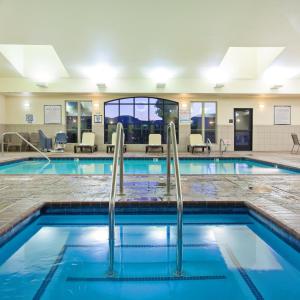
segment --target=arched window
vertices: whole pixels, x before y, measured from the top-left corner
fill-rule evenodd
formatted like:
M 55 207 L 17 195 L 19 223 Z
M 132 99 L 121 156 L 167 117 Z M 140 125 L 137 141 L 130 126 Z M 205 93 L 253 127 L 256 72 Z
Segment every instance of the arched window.
M 124 125 L 125 139 L 125 144 L 148 144 L 148 135 L 151 133 L 160 133 L 162 136 L 162 143 L 166 143 L 167 133 L 167 125 L 172 121 L 176 124 L 177 141 L 178 139 L 178 124 L 179 114 L 178 103 L 173 101 L 150 97 L 134 97 L 130 98 L 125 98 L 113 100 L 105 103 L 104 112 L 104 140 L 106 144 L 111 143 L 111 135 L 116 130 L 116 126 L 119 121 Z

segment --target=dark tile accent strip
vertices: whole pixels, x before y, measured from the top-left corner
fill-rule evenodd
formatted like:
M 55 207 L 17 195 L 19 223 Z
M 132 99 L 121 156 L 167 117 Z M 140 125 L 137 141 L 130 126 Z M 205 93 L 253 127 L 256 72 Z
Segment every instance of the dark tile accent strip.
M 36 225 L 41 226 L 54 226 L 52 227 L 59 226 L 108 226 L 108 222 L 84 223 L 75 223 L 69 222 L 71 223 L 39 223 Z M 210 225 L 221 225 L 219 226 L 227 225 L 231 225 L 229 226 L 236 225 L 252 225 L 255 223 L 251 222 L 227 222 L 229 223 L 223 222 L 222 223 L 216 222 L 184 222 L 184 225 L 201 225 L 205 226 Z M 114 225 L 119 226 L 161 226 L 176 225 L 176 223 L 175 222 L 155 223 L 156 222 L 152 223 L 151 222 L 147 223 L 143 223 L 117 223 Z
M 176 244 L 129 244 L 122 244 L 118 245 L 115 245 L 115 248 L 159 248 L 172 247 L 176 247 Z M 195 247 L 193 248 L 202 247 L 207 247 L 216 246 L 217 244 L 213 242 L 211 243 L 199 243 L 183 244 L 184 247 Z M 91 244 L 92 245 L 84 244 L 80 245 L 80 244 L 77 245 L 73 244 L 69 244 L 64 246 L 67 248 L 95 248 L 100 247 L 103 245 L 99 245 Z
M 41 299 L 41 298 L 47 287 L 51 281 L 59 265 L 60 264 L 67 249 L 68 248 L 64 245 L 58 255 L 55 261 L 52 265 L 46 277 L 43 281 L 40 287 L 37 291 L 33 298 L 33 300 L 36 300 Z
M 154 277 L 156 276 L 150 277 L 69 277 L 66 279 L 67 281 L 78 282 L 99 282 L 103 281 L 107 282 L 116 281 L 168 281 L 192 280 L 222 280 L 226 279 L 226 275 L 206 275 L 208 276 L 202 275 L 204 276 L 160 276 Z
M 249 288 L 253 295 L 257 300 L 264 300 L 264 298 L 249 276 L 246 271 L 241 265 L 231 249 L 228 245 L 225 245 L 226 250 L 231 260 L 239 272 L 241 276 Z

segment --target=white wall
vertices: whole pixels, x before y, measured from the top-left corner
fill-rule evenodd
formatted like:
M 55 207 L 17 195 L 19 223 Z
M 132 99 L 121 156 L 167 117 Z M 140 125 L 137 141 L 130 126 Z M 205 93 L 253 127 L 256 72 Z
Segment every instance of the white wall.
M 5 101 L 5 97 L 1 95 L 0 96 L 0 124 L 5 124 L 6 120 L 5 116 L 6 114 L 6 109 L 5 105 L 6 103 Z
M 300 97 L 292 96 L 249 96 L 225 95 L 178 94 L 151 94 L 150 96 L 159 97 L 180 102 L 180 110 L 184 103 L 189 111 L 191 101 L 217 101 L 217 141 L 221 138 L 231 139 L 233 142 L 233 124 L 229 124 L 229 119 L 233 119 L 233 112 L 234 108 L 253 108 L 253 150 L 260 151 L 286 151 L 290 149 L 291 145 L 290 133 L 295 131 L 300 134 Z M 3 119 L 7 125 L 9 130 L 19 130 L 34 131 L 42 127 L 49 135 L 53 136 L 58 130 L 65 130 L 65 118 L 64 109 L 66 100 L 92 100 L 94 113 L 99 113 L 103 115 L 105 101 L 123 97 L 135 96 L 133 94 L 129 95 L 119 94 L 87 95 L 65 94 L 63 95 L 44 95 L 24 97 L 18 96 L 8 96 L 0 98 L 0 109 L 2 106 L 2 115 L 0 112 L 0 120 Z M 44 125 L 44 104 L 61 104 L 63 109 L 62 125 Z M 290 105 L 292 108 L 292 124 L 289 126 L 274 126 L 274 105 Z M 181 124 L 180 129 L 180 149 L 185 150 L 191 126 Z M 93 129 L 96 133 L 96 140 L 101 149 L 104 149 L 103 124 L 95 124 Z M 32 113 L 34 116 L 34 125 L 26 125 L 25 118 L 26 113 Z M 129 150 L 144 150 L 144 145 L 130 145 Z M 24 104 L 29 103 L 29 107 Z

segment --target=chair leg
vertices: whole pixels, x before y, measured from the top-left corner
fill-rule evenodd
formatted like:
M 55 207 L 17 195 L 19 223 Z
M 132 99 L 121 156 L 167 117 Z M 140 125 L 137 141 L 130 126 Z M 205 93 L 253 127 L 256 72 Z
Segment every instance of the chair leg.
M 294 144 L 291 150 L 291 152 L 292 154 L 295 146 Z

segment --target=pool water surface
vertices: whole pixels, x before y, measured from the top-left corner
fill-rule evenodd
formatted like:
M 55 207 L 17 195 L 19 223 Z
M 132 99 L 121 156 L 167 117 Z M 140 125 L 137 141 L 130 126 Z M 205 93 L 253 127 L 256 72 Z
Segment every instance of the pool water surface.
M 34 159 L 26 160 L 0 165 L 0 174 L 87 174 L 111 174 L 112 166 L 112 159 L 104 159 L 52 159 L 50 163 L 42 159 Z M 270 164 L 247 159 L 188 159 L 182 158 L 180 161 L 180 168 L 181 174 L 189 175 L 190 174 L 276 174 L 299 174 L 299 171 Z M 166 174 L 166 159 L 155 159 L 125 159 L 124 164 L 125 174 Z
M 193 214 L 184 216 L 183 239 L 183 277 L 179 278 L 175 276 L 176 262 L 176 215 L 117 215 L 116 220 L 115 263 L 115 278 L 107 277 L 108 263 L 108 229 L 106 215 L 45 215 L 38 218 L 12 239 L 0 248 L 0 299 L 7 299 L 120 299 L 136 300 L 145 299 L 154 300 L 205 299 L 236 300 L 247 299 L 266 299 L 275 300 L 300 299 L 300 253 L 287 244 L 250 215 L 246 214 Z

